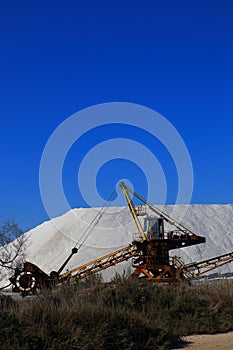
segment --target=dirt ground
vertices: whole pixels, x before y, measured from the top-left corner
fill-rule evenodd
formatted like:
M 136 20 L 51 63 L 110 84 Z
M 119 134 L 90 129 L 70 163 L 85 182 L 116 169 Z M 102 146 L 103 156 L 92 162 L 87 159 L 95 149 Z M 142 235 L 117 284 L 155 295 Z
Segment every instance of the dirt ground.
M 202 350 L 232 350 L 233 348 L 233 331 L 228 333 L 209 335 L 195 335 L 184 337 L 184 342 L 181 346 L 176 348 L 177 349 Z

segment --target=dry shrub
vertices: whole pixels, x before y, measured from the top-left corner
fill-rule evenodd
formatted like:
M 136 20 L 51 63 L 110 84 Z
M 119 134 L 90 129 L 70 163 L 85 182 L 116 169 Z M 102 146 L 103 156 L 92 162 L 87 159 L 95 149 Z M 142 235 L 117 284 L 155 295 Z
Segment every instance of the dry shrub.
M 233 284 L 229 281 L 204 282 L 190 286 L 160 286 L 142 282 L 132 283 L 118 276 L 112 283 L 106 284 L 96 277 L 71 285 L 67 284 L 59 288 L 42 292 L 37 297 L 24 299 L 17 302 L 8 297 L 1 297 L 0 348 L 16 350 L 21 349 L 29 350 L 46 349 L 56 350 L 75 349 L 85 350 L 120 349 L 167 349 L 184 335 L 195 333 L 212 333 L 233 330 Z

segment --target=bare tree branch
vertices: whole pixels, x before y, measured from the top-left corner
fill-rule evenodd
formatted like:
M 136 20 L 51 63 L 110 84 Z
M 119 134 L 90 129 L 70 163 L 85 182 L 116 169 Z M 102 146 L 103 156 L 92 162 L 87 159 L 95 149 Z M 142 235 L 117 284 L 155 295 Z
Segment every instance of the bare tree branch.
M 25 258 L 26 240 L 22 230 L 18 226 L 13 219 L 7 221 L 0 225 L 0 278 L 3 279 L 9 274 L 9 271 L 13 270 L 18 267 L 22 266 Z

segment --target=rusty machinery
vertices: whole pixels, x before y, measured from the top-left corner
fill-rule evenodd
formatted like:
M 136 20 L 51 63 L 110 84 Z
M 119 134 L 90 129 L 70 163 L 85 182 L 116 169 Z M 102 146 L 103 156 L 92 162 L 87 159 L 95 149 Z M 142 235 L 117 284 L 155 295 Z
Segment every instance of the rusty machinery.
M 83 279 L 93 273 L 101 271 L 109 267 L 132 258 L 134 270 L 132 276 L 141 278 L 156 282 L 175 283 L 184 280 L 191 280 L 203 274 L 233 261 L 233 252 L 203 261 L 189 264 L 185 264 L 179 257 L 175 256 L 169 257 L 169 251 L 174 249 L 187 247 L 205 242 L 205 238 L 197 235 L 187 228 L 172 218 L 166 213 L 146 200 L 137 193 L 121 182 L 120 185 L 137 228 L 137 233 L 134 240 L 130 245 L 80 266 L 64 273 L 62 272 L 72 256 L 78 252 L 78 248 L 74 247 L 70 255 L 58 270 L 47 274 L 37 266 L 29 262 L 24 263 L 23 269 L 16 269 L 14 276 L 10 278 L 14 291 L 19 293 L 23 296 L 30 294 L 35 294 L 38 290 L 69 281 L 73 281 Z M 131 196 L 138 198 L 144 205 L 135 206 Z M 154 214 L 149 216 L 146 209 L 148 206 Z M 144 224 L 142 221 L 139 217 L 144 217 Z

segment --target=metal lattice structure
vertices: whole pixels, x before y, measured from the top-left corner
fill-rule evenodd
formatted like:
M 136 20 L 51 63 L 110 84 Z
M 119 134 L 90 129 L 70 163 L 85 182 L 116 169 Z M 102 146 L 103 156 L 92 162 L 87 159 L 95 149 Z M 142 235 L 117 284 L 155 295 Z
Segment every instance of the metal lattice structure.
M 182 248 L 202 243 L 205 243 L 205 237 L 199 236 L 171 217 L 166 213 L 146 200 L 128 187 L 122 182 L 120 185 L 126 200 L 137 229 L 137 238 L 130 245 L 80 266 L 64 273 L 61 273 L 74 254 L 78 254 L 78 250 L 75 246 L 69 256 L 57 271 L 52 271 L 49 275 L 44 272 L 37 266 L 26 261 L 22 270 L 17 269 L 14 275 L 10 280 L 13 286 L 13 291 L 17 292 L 24 296 L 35 293 L 42 288 L 46 288 L 69 281 L 75 281 L 80 280 L 94 273 L 99 272 L 110 267 L 127 260 L 132 259 L 134 271 L 132 273 L 132 277 L 143 278 L 153 282 L 166 283 L 175 283 L 186 280 L 189 281 L 205 273 L 229 263 L 233 261 L 233 252 L 199 262 L 186 264 L 177 256 L 170 257 L 169 252 L 173 249 Z M 139 206 L 135 206 L 130 195 L 139 199 L 144 204 Z M 154 216 L 147 216 L 146 206 L 156 215 Z M 169 230 L 164 229 L 167 222 L 169 225 Z M 144 217 L 144 228 L 141 221 Z

